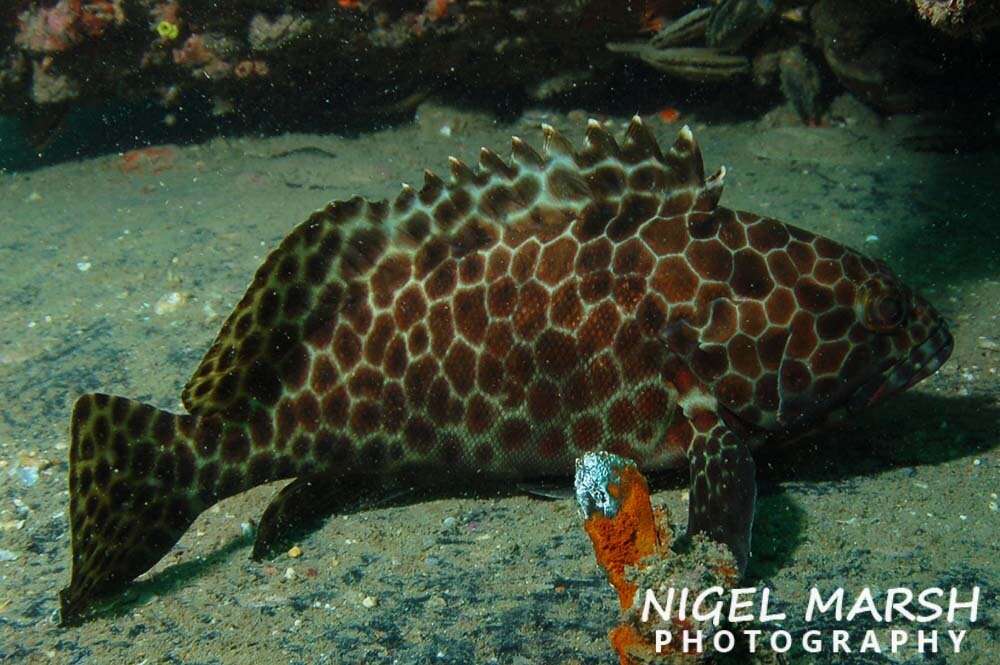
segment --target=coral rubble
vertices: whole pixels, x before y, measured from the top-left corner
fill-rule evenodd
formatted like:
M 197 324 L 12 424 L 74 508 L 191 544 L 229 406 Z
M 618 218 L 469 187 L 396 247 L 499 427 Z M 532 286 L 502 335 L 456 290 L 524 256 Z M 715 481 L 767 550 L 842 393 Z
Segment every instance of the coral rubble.
M 577 460 L 575 484 L 577 501 L 598 562 L 618 595 L 621 612 L 619 624 L 608 635 L 621 665 L 663 665 L 700 663 L 707 654 L 685 649 L 678 639 L 656 650 L 656 633 L 663 630 L 675 635 L 685 631 L 699 631 L 710 636 L 717 628 L 712 622 L 673 616 L 667 622 L 654 613 L 642 621 L 643 608 L 648 590 L 661 599 L 670 590 L 687 589 L 691 597 L 713 587 L 732 588 L 738 580 L 735 560 L 727 548 L 700 536 L 675 544 L 667 511 L 653 508 L 647 482 L 632 461 L 614 454 L 603 451 L 589 454 Z M 754 664 L 782 662 L 780 656 L 763 649 L 753 654 L 745 653 Z
M 577 0 L 546 4 L 531 0 L 315 0 L 227 2 L 222 12 L 214 0 L 19 0 L 0 4 L 0 113 L 43 120 L 85 103 L 160 99 L 176 121 L 180 98 L 211 100 L 217 112 L 303 120 L 312 126 L 344 124 L 358 117 L 392 117 L 413 109 L 412 101 L 442 90 L 506 109 L 529 100 L 549 103 L 579 94 L 615 96 L 623 80 L 643 81 L 628 92 L 639 97 L 649 81 L 661 78 L 665 89 L 680 80 L 677 96 L 704 86 L 713 94 L 735 93 L 760 107 L 784 96 L 806 124 L 822 124 L 827 102 L 845 88 L 882 112 L 912 111 L 941 102 L 941 87 L 982 88 L 992 80 L 981 54 L 969 51 L 969 35 L 980 39 L 1000 24 L 997 0 L 720 0 L 710 3 L 687 0 Z

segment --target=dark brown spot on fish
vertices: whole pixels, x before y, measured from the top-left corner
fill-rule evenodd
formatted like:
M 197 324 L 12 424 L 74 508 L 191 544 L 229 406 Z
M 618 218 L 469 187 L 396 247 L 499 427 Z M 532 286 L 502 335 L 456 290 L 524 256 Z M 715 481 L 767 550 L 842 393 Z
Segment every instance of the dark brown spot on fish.
M 767 300 L 765 305 L 768 319 L 772 325 L 786 325 L 796 310 L 796 302 L 794 296 L 790 290 L 786 288 L 780 287 L 773 291 Z
M 832 307 L 834 299 L 832 290 L 808 278 L 803 278 L 795 285 L 795 295 L 799 306 L 815 313 L 822 313 Z
M 505 276 L 489 285 L 488 300 L 489 314 L 494 317 L 505 317 L 510 315 L 514 308 L 517 296 L 517 288 L 514 282 L 510 277 Z
M 273 435 L 273 426 L 271 414 L 263 409 L 256 409 L 250 419 L 250 432 L 252 441 L 255 447 L 263 448 L 270 445 Z
M 854 320 L 854 314 L 852 310 L 844 307 L 839 307 L 820 316 L 817 322 L 817 331 L 822 339 L 827 340 L 837 339 L 843 337 L 847 332 Z
M 513 314 L 513 323 L 515 331 L 523 339 L 533 339 L 542 329 L 546 322 L 546 310 L 548 302 L 548 295 L 544 288 L 534 281 L 530 281 L 522 287 L 518 300 L 517 306 Z
M 337 382 L 339 375 L 335 367 L 325 355 L 321 355 L 316 358 L 313 365 L 310 384 L 313 391 L 321 396 L 330 390 Z
M 538 446 L 539 453 L 544 457 L 550 459 L 558 457 L 564 453 L 566 448 L 566 437 L 563 431 L 559 428 L 553 427 L 546 432 L 539 441 Z
M 389 344 L 383 365 L 387 376 L 391 378 L 397 378 L 401 377 L 406 369 L 408 360 L 405 343 L 401 335 L 397 334 Z
M 277 417 L 278 425 L 278 436 L 276 442 L 276 448 L 280 450 L 284 448 L 297 425 L 296 421 L 297 417 L 295 405 L 290 399 L 286 398 L 279 403 Z
M 605 302 L 593 309 L 578 331 L 577 335 L 580 356 L 584 358 L 594 355 L 611 344 L 615 333 L 619 329 L 620 319 L 618 311 L 611 303 Z
M 799 311 L 792 320 L 790 337 L 785 350 L 786 354 L 792 357 L 805 358 L 810 355 L 818 342 L 814 329 L 815 318 L 807 312 Z
M 682 302 L 693 299 L 699 280 L 697 276 L 682 257 L 669 256 L 661 260 L 651 280 L 651 287 L 662 295 L 670 303 Z
M 173 440 L 175 436 L 175 416 L 167 412 L 160 411 L 157 415 L 153 425 L 153 436 L 160 445 L 165 446 L 170 444 Z
M 418 417 L 413 417 L 407 423 L 404 430 L 404 436 L 408 447 L 418 453 L 425 454 L 432 450 L 436 442 L 436 438 L 435 431 L 432 425 L 422 418 Z
M 345 325 L 338 326 L 338 328 L 333 344 L 334 353 L 340 365 L 341 371 L 346 372 L 352 368 L 359 360 L 361 349 L 360 339 L 355 332 Z
M 144 434 L 147 428 L 152 411 L 143 405 L 133 409 L 127 420 L 127 430 L 132 439 L 137 438 Z
M 310 431 L 314 431 L 318 428 L 320 419 L 321 412 L 320 405 L 315 396 L 310 392 L 305 392 L 299 396 L 295 403 L 296 417 L 299 423 L 305 428 Z
M 417 286 L 410 286 L 397 298 L 395 308 L 395 318 L 397 326 L 402 330 L 406 330 L 416 322 L 424 317 L 427 311 L 427 304 L 421 291 Z
M 574 424 L 572 439 L 575 447 L 582 451 L 587 451 L 596 449 L 600 444 L 603 437 L 603 424 L 598 418 L 588 415 L 582 417 Z
M 430 274 L 425 283 L 425 288 L 427 296 L 430 300 L 435 300 L 447 297 L 451 295 L 455 288 L 457 283 L 457 265 L 455 260 L 449 259 L 440 265 Z
M 759 358 L 763 367 L 768 370 L 777 370 L 781 360 L 789 333 L 784 329 L 775 327 L 767 330 L 756 342 Z
M 411 273 L 410 259 L 404 254 L 394 254 L 384 259 L 379 265 L 371 279 L 372 290 L 376 306 L 386 308 L 392 301 L 394 295 L 406 282 L 409 278 Z
M 452 346 L 443 364 L 444 371 L 450 381 L 452 386 L 459 395 L 464 396 L 470 392 L 475 382 L 476 355 L 473 350 L 463 342 L 459 341 Z
M 610 295 L 613 285 L 613 277 L 610 271 L 597 271 L 586 274 L 581 281 L 579 287 L 579 292 L 580 296 L 584 302 L 592 303 L 602 299 Z
M 541 371 L 551 376 L 562 377 L 569 373 L 577 362 L 578 356 L 575 340 L 572 336 L 553 330 L 546 330 L 539 337 L 535 345 L 537 356 Z
M 351 419 L 351 428 L 356 435 L 365 436 L 379 429 L 381 422 L 381 415 L 379 407 L 375 402 L 365 400 L 356 404 L 352 410 Z
M 408 401 L 414 409 L 423 406 L 428 391 L 438 369 L 436 361 L 432 358 L 425 356 L 410 364 L 406 371 L 404 382 Z
M 576 266 L 577 273 L 586 273 L 599 270 L 605 270 L 611 265 L 613 246 L 607 238 L 600 238 L 583 245 L 578 255 Z
M 364 352 L 366 360 L 373 365 L 377 365 L 381 363 L 386 348 L 395 330 L 393 319 L 389 314 L 383 313 L 377 318 L 371 331 L 366 338 Z
M 342 386 L 337 388 L 332 392 L 323 400 L 322 411 L 325 421 L 335 429 L 343 428 L 347 424 L 348 413 L 350 405 L 350 399 L 345 388 Z
M 417 243 L 421 242 L 430 234 L 431 224 L 430 217 L 425 213 L 421 211 L 417 211 L 401 225 L 407 236 Z
M 800 274 L 808 274 L 812 272 L 816 259 L 815 253 L 810 245 L 804 243 L 799 241 L 793 241 L 788 244 L 786 251 Z
M 838 371 L 851 346 L 848 342 L 842 340 L 840 341 L 823 343 L 816 350 L 810 360 L 810 365 L 813 372 L 818 375 L 831 374 L 836 374 Z
M 585 175 L 586 180 L 593 198 L 598 200 L 605 199 L 621 194 L 625 187 L 625 180 L 624 173 L 619 167 L 609 166 L 604 166 L 596 169 Z
M 278 280 L 284 283 L 289 283 L 293 281 L 297 278 L 299 265 L 297 257 L 293 254 L 289 253 L 284 256 L 280 261 L 278 265 L 277 276 Z
M 565 279 L 572 272 L 577 246 L 575 241 L 568 238 L 562 238 L 546 246 L 543 252 L 537 275 L 539 280 L 553 286 Z
M 319 251 L 309 256 L 306 262 L 306 278 L 312 285 L 318 285 L 325 282 L 329 271 L 332 255 Z
M 431 309 L 428 324 L 431 336 L 431 348 L 434 355 L 440 358 L 446 353 L 454 338 L 454 324 L 450 305 L 444 302 L 435 304 Z
M 774 285 L 763 258 L 756 252 L 745 248 L 736 253 L 734 257 L 732 277 L 730 283 L 736 295 L 759 300 L 763 300 L 770 292 Z
M 577 291 L 576 280 L 572 280 L 558 289 L 553 296 L 550 311 L 550 317 L 553 324 L 560 327 L 572 330 L 578 325 L 583 315 L 583 307 Z
M 249 441 L 245 432 L 241 429 L 231 429 L 225 436 L 222 444 L 221 453 L 222 459 L 230 463 L 241 463 L 246 459 L 249 453 Z
M 220 378 L 214 389 L 213 394 L 214 400 L 220 404 L 226 404 L 236 395 L 239 385 L 239 375 L 235 373 L 229 373 Z
M 308 375 L 309 365 L 310 359 L 309 354 L 304 345 L 298 344 L 289 352 L 281 364 L 280 373 L 282 381 L 289 390 L 297 390 L 303 386 Z
M 196 433 L 196 443 L 198 453 L 203 457 L 211 457 L 217 448 L 221 435 L 221 427 L 217 418 L 204 418 L 201 422 Z
M 617 206 L 605 201 L 588 203 L 584 208 L 579 219 L 574 225 L 572 233 L 581 243 L 604 235 L 609 223 L 617 213 Z
M 534 272 L 540 249 L 539 243 L 531 241 L 523 244 L 516 252 L 513 257 L 511 265 L 511 276 L 518 282 L 525 282 Z
M 657 199 L 649 196 L 633 194 L 625 196 L 618 213 L 608 226 L 607 235 L 613 242 L 620 242 L 636 233 L 642 224 L 656 216 Z M 622 177 L 619 172 L 618 177 Z
M 491 395 L 495 395 L 499 393 L 503 385 L 504 375 L 503 367 L 500 361 L 494 356 L 490 354 L 482 354 L 479 356 L 478 367 L 476 374 L 479 388 L 484 392 Z
M 423 323 L 418 323 L 410 330 L 407 336 L 407 347 L 410 355 L 415 357 L 421 355 L 428 347 L 430 342 L 429 335 L 427 328 Z
M 527 392 L 527 404 L 529 413 L 536 422 L 544 422 L 555 417 L 560 409 L 560 393 L 555 384 L 548 380 L 542 380 L 532 383 Z
M 450 250 L 448 243 L 443 237 L 432 237 L 425 242 L 417 253 L 414 264 L 415 268 L 415 276 L 418 280 L 422 280 L 448 257 Z
M 807 367 L 799 361 L 795 360 L 787 360 L 781 364 L 780 379 L 780 384 L 783 392 L 799 393 L 803 392 L 808 388 L 811 381 L 811 375 Z
M 529 424 L 522 419 L 511 419 L 504 422 L 500 431 L 500 441 L 501 445 L 505 450 L 512 451 L 520 449 L 527 444 L 531 433 L 531 428 Z
M 486 309 L 484 288 L 481 286 L 473 288 L 460 290 L 455 296 L 454 301 L 455 306 L 454 315 L 456 326 L 460 334 L 474 344 L 479 344 L 484 337 L 488 321 Z
M 460 276 L 462 283 L 467 284 L 478 282 L 482 280 L 485 270 L 485 259 L 483 254 L 478 252 L 464 258 L 460 265 Z
M 718 345 L 704 345 L 695 349 L 691 356 L 691 362 L 692 368 L 698 376 L 707 382 L 712 382 L 728 370 L 728 359 L 725 347 Z
M 495 416 L 495 409 L 491 406 L 489 402 L 480 395 L 475 394 L 470 401 L 466 416 L 466 426 L 471 434 L 480 434 L 486 431 L 492 426 Z

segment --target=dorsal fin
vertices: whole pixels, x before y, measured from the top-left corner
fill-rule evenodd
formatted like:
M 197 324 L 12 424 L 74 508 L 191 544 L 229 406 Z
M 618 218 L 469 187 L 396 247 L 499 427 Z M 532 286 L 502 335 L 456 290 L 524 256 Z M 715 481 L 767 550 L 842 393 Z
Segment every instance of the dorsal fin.
M 480 151 L 478 172 L 457 158 L 450 159 L 450 183 L 428 170 L 420 190 L 405 184 L 392 202 L 370 202 L 359 197 L 329 204 L 292 231 L 266 259 L 182 394 L 185 406 L 193 413 L 226 410 L 231 418 L 246 418 L 256 411 L 247 404 L 272 405 L 284 391 L 296 391 L 302 383 L 313 349 L 342 343 L 344 354 L 363 342 L 372 320 L 368 302 L 390 303 L 409 281 L 424 278 L 450 257 L 456 259 L 487 250 L 508 236 L 524 238 L 533 233 L 560 234 L 568 225 L 581 242 L 605 233 L 617 242 L 636 232 L 645 221 L 657 215 L 697 213 L 703 217 L 714 209 L 721 194 L 724 169 L 705 181 L 701 154 L 689 128 L 683 128 L 668 153 L 662 153 L 650 129 L 636 116 L 630 123 L 621 146 L 599 121 L 588 123 L 585 146 L 579 150 L 555 128 L 544 125 L 544 156 L 516 136 L 512 141 L 512 160 L 507 162 L 486 147 Z M 517 228 L 506 235 L 504 227 Z
M 535 167 L 540 169 L 544 167 L 546 163 L 544 159 L 533 148 L 518 137 L 512 137 L 512 156 L 514 161 L 520 165 L 524 166 Z
M 572 159 L 575 154 L 575 149 L 570 141 L 553 127 L 547 124 L 543 124 L 542 128 L 544 136 L 544 149 L 548 155 L 556 157 L 564 157 Z
M 689 127 L 685 125 L 679 132 L 676 141 L 666 155 L 666 161 L 685 182 L 691 183 L 704 184 L 704 168 L 700 150 Z
M 620 155 L 620 149 L 617 143 L 613 137 L 601 123 L 591 118 L 588 123 L 586 134 L 587 148 L 597 155 L 603 158 L 612 158 L 617 159 Z
M 663 155 L 655 138 L 639 116 L 634 115 L 626 132 L 623 157 L 632 164 L 649 159 L 654 159 L 658 161 L 664 161 Z
M 513 168 L 498 155 L 490 149 L 483 147 L 480 152 L 479 159 L 480 167 L 485 171 L 499 178 L 506 180 L 511 180 L 518 172 Z
M 472 184 L 476 179 L 476 175 L 470 167 L 456 157 L 449 157 L 449 164 L 452 177 L 452 184 L 460 187 Z

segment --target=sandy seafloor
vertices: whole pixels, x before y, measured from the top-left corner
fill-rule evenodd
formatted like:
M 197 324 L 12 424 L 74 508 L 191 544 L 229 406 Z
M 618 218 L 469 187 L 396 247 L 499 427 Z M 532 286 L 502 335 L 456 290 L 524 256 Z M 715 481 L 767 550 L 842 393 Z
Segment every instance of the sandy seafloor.
M 330 519 L 298 542 L 303 555 L 254 564 L 241 524 L 259 517 L 276 488 L 266 486 L 227 501 L 202 516 L 172 552 L 113 609 L 76 628 L 56 627 L 57 593 L 69 580 L 67 429 L 70 404 L 82 391 L 108 391 L 179 410 L 179 391 L 269 248 L 311 211 L 336 198 L 393 196 L 402 181 L 419 183 L 425 166 L 446 172 L 450 153 L 473 162 L 481 144 L 503 149 L 513 133 L 540 145 L 539 121 L 548 121 L 579 141 L 587 114 L 531 112 L 510 125 L 478 113 L 425 105 L 415 123 L 353 138 L 295 135 L 258 139 L 218 139 L 199 146 L 170 147 L 171 157 L 124 173 L 118 154 L 0 177 L 0 560 L 0 661 L 16 663 L 440 663 L 565 664 L 614 662 L 605 635 L 616 619 L 616 599 L 599 570 L 570 500 L 544 501 L 515 492 L 507 497 L 472 495 L 373 507 Z M 807 588 L 982 587 L 981 613 L 959 655 L 792 653 L 790 663 L 1000 663 L 997 597 L 1000 590 L 1000 455 L 1000 220 L 1000 154 L 986 152 L 963 155 L 916 152 L 907 139 L 926 130 L 916 118 L 877 122 L 856 106 L 846 105 L 843 124 L 814 129 L 753 122 L 706 125 L 690 117 L 710 170 L 723 163 L 730 169 L 722 204 L 782 218 L 884 258 L 934 302 L 952 323 L 957 346 L 950 362 L 928 381 L 841 431 L 824 433 L 758 461 L 762 479 L 750 582 L 769 585 L 790 618 L 782 626 L 801 635 Z M 655 500 L 683 519 L 687 480 L 680 474 L 658 480 Z M 652 122 L 661 140 L 670 141 L 678 126 Z

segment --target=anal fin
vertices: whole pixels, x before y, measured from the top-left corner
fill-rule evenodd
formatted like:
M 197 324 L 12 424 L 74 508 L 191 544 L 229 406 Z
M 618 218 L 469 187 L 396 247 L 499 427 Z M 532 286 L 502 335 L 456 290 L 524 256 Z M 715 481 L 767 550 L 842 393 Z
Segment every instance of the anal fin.
M 335 510 L 355 505 L 361 500 L 367 489 L 376 488 L 377 478 L 353 478 L 347 483 L 343 477 L 322 475 L 297 478 L 280 490 L 270 502 L 260 520 L 251 556 L 254 561 L 269 559 L 279 552 L 288 549 L 295 538 L 318 528 L 323 520 L 330 516 Z

